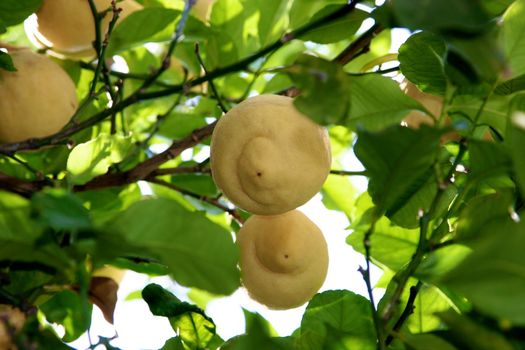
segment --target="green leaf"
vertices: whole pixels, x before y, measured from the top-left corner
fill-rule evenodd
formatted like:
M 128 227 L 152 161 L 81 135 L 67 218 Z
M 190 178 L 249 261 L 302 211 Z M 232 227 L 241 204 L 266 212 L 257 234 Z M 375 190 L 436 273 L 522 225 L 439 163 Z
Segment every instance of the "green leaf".
M 399 87 L 398 83 L 387 77 L 375 74 L 366 74 L 368 75 L 350 77 L 351 87 L 349 116 L 347 120 L 348 126 L 355 130 L 361 128 L 368 130 L 378 130 L 394 124 L 399 124 L 404 117 L 412 110 L 419 110 L 425 112 L 424 107 L 418 102 L 405 95 Z
M 247 3 L 247 7 L 246 11 L 250 11 L 250 8 L 255 8 L 259 15 L 258 30 L 259 42 L 261 47 L 268 45 L 279 38 L 285 29 L 288 0 L 248 0 Z
M 0 69 L 1 69 L 12 72 L 18 71 L 17 70 L 13 63 L 12 59 L 10 55 L 3 51 L 0 51 Z
M 68 158 L 67 165 L 68 176 L 72 184 L 84 184 L 95 177 L 106 173 L 111 165 L 121 162 L 125 157 L 132 146 L 131 138 L 128 136 L 123 136 L 119 134 L 114 135 L 100 134 L 95 138 L 87 142 L 77 145 L 71 152 Z
M 512 223 L 510 214 L 512 211 L 514 196 L 512 192 L 508 191 L 493 193 L 477 197 L 470 200 L 465 208 L 461 213 L 457 222 L 456 231 L 456 239 L 461 242 L 467 242 L 482 238 L 484 234 L 492 235 L 496 232 L 501 230 Z
M 384 212 L 390 217 L 403 207 L 407 202 L 426 182 L 433 171 L 432 167 L 436 159 L 439 148 L 440 131 L 424 126 L 416 130 L 400 126 L 394 126 L 380 132 L 372 133 L 364 131 L 358 133 L 358 139 L 355 145 L 355 153 L 367 170 L 369 177 L 369 183 L 368 190 L 379 210 Z
M 521 151 L 521 150 L 525 149 L 525 114 L 522 112 L 516 112 L 511 118 L 511 122 L 509 126 L 509 140 L 510 152 L 513 163 L 513 168 L 517 182 L 522 194 L 525 195 L 525 160 Z
M 121 21 L 115 28 L 111 35 L 109 44 L 107 50 L 107 55 L 113 55 L 121 51 L 124 51 L 138 45 L 146 42 L 154 35 L 160 32 L 174 22 L 176 18 L 180 15 L 180 11 L 170 9 L 161 7 L 149 7 L 132 13 Z
M 204 117 L 190 113 L 173 112 L 160 124 L 159 133 L 161 135 L 171 139 L 178 139 L 183 137 L 187 135 L 196 129 L 206 125 L 207 124 Z
M 525 90 L 525 74 L 513 78 L 502 83 L 501 83 L 495 88 L 494 93 L 500 95 L 508 95 L 512 94 L 516 92 Z
M 56 230 L 79 230 L 91 228 L 91 221 L 89 212 L 82 204 L 81 200 L 73 194 L 69 192 L 56 189 L 44 192 L 36 193 L 32 198 L 32 209 L 39 221 L 45 225 Z
M 313 119 L 316 122 L 322 125 L 332 124 L 340 122 L 348 112 L 348 104 L 349 88 L 348 79 L 341 66 L 332 62 L 311 56 L 307 55 L 301 55 L 293 65 L 280 70 L 287 74 L 295 84 L 295 86 L 301 90 L 301 94 L 295 99 L 294 104 L 299 111 Z
M 288 350 L 294 348 L 290 338 L 284 338 L 272 337 L 275 332 L 267 320 L 266 321 L 263 317 L 256 313 L 252 313 L 243 309 L 245 317 L 246 330 L 244 335 L 234 337 L 229 340 L 220 347 L 221 350 L 242 350 L 246 349 L 255 350 L 265 350 L 269 349 L 276 350 Z
M 502 231 L 497 231 L 488 236 L 478 243 L 472 253 L 458 266 L 442 278 L 441 283 L 462 294 L 466 297 L 481 311 L 497 318 L 504 319 L 521 326 L 525 326 L 525 305 L 522 301 L 525 294 L 525 256 L 522 251 L 525 244 L 525 228 L 522 223 L 513 225 Z
M 318 27 L 310 31 L 299 39 L 306 41 L 310 41 L 322 44 L 334 43 L 343 40 L 350 38 L 355 34 L 360 27 L 362 23 L 369 15 L 368 13 L 362 10 L 356 9 L 345 16 Z M 328 5 L 312 17 L 310 21 L 314 21 L 324 17 L 338 10 L 342 6 L 338 5 Z
M 512 164 L 507 149 L 499 143 L 473 140 L 470 143 L 470 162 L 471 174 L 470 181 L 478 181 L 503 174 L 509 174 L 511 170 Z
M 503 16 L 503 21 L 499 41 L 503 49 L 510 72 L 510 78 L 515 78 L 525 73 L 525 25 L 523 18 L 525 15 L 525 0 L 517 0 L 508 8 Z
M 210 174 L 176 174 L 171 177 L 171 182 L 178 187 L 185 189 L 189 191 L 203 196 L 215 197 L 220 193 L 212 178 Z
M 462 345 L 461 349 L 470 350 L 516 350 L 505 338 L 505 336 L 492 329 L 490 329 L 478 323 L 466 316 L 458 314 L 451 310 L 450 311 L 438 313 L 438 316 L 449 326 L 449 330 Z
M 66 342 L 70 342 L 76 339 L 86 331 L 90 327 L 91 319 L 92 305 L 82 298 L 79 294 L 69 290 L 65 290 L 54 295 L 54 296 L 39 307 L 46 317 L 49 322 L 63 325 L 65 329 L 65 334 L 62 339 Z
M 163 264 L 167 265 L 173 277 L 182 285 L 195 287 L 219 294 L 231 294 L 239 285 L 238 252 L 229 232 L 208 220 L 203 213 L 189 211 L 173 200 L 159 199 L 142 200 L 134 204 L 113 219 L 110 228 L 123 234 L 127 240 L 148 251 L 159 259 Z
M 160 350 L 186 350 L 184 346 L 180 337 L 174 337 L 167 340 L 164 345 Z
M 148 304 L 151 311 L 154 315 L 168 317 L 172 327 L 179 336 L 183 342 L 193 348 L 205 348 L 215 334 L 215 325 L 212 319 L 207 316 L 204 311 L 196 306 L 180 300 L 174 295 L 157 284 L 150 284 L 143 289 L 142 294 L 143 298 Z
M 319 11 L 328 5 L 333 4 L 344 4 L 348 2 L 345 0 L 314 0 L 316 1 L 308 0 L 294 0 L 291 7 L 289 15 L 290 17 L 290 25 L 293 29 L 301 26 L 310 21 L 311 18 Z
M 353 209 L 356 198 L 356 190 L 348 177 L 336 175 L 329 175 L 323 185 L 321 190 L 323 203 L 327 209 L 343 211 L 349 218 Z
M 447 50 L 444 40 L 440 36 L 425 32 L 420 32 L 411 36 L 399 49 L 398 59 L 400 63 L 400 70 L 406 78 L 418 86 L 419 89 L 427 93 L 444 95 L 447 85 L 447 80 L 444 69 L 444 63 Z
M 0 3 L 0 22 L 3 22 L 3 25 L 7 27 L 23 22 L 27 17 L 38 10 L 41 6 L 42 0 L 2 0 Z
M 449 343 L 435 335 L 429 334 L 404 334 L 402 338 L 401 338 L 404 343 L 410 346 L 412 350 L 430 350 L 428 349 L 437 350 L 456 350 L 456 348 Z
M 390 4 L 399 23 L 403 26 L 413 30 L 419 29 L 437 32 L 460 32 L 472 34 L 481 32 L 489 23 L 491 19 L 484 9 L 481 5 L 481 1 L 463 0 L 418 1 L 408 0 L 396 0 Z
M 350 291 L 342 290 L 331 290 L 315 295 L 308 305 L 302 318 L 299 337 L 297 341 L 300 349 L 305 350 L 314 350 L 330 348 L 330 344 L 341 342 L 348 346 L 343 349 L 353 349 L 368 350 L 376 349 L 376 337 L 372 319 L 370 303 L 367 299 Z
M 372 258 L 374 262 L 380 265 L 386 266 L 394 271 L 399 271 L 410 260 L 416 249 L 419 237 L 419 229 L 408 230 L 394 225 L 385 217 L 383 217 L 376 222 L 373 233 L 370 238 L 371 250 Z M 357 251 L 364 254 L 365 250 L 363 244 L 364 236 L 365 232 L 369 229 L 369 225 L 360 225 L 347 237 L 346 242 L 350 245 Z

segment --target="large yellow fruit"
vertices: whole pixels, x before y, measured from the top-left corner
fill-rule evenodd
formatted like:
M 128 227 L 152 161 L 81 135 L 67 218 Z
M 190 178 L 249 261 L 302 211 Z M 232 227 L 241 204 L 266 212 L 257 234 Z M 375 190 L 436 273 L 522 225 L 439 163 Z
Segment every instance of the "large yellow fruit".
M 17 349 L 13 343 L 11 334 L 19 331 L 23 326 L 25 322 L 26 318 L 25 314 L 19 309 L 9 305 L 0 304 L 0 350 L 12 350 Z
M 58 53 L 75 58 L 84 57 L 92 57 L 96 55 L 92 44 L 95 39 L 95 28 L 93 16 L 90 8 L 88 0 L 44 0 L 40 9 L 36 12 L 35 27 L 31 29 L 27 27 L 29 36 L 36 40 L 36 44 L 47 47 Z M 122 9 L 119 15 L 119 21 L 126 17 L 133 12 L 142 9 L 143 6 L 133 0 L 126 0 L 117 3 L 117 7 Z M 102 20 L 101 31 L 103 40 L 108 28 L 112 15 L 111 9 Z M 94 2 L 99 13 L 111 7 L 111 0 L 94 0 Z
M 262 95 L 247 99 L 228 112 L 220 119 L 213 132 L 211 144 L 211 166 L 213 178 L 218 186 L 231 201 L 239 207 L 256 214 L 265 215 L 279 214 L 296 208 L 306 202 L 319 191 L 329 172 L 331 160 L 329 140 L 326 131 L 295 109 L 292 98 L 275 95 Z
M 283 214 L 274 216 L 262 216 L 254 215 L 249 218 L 238 233 L 237 242 L 240 248 L 240 267 L 243 284 L 253 299 L 271 308 L 278 309 L 286 309 L 300 306 L 312 298 L 322 285 L 325 279 L 328 268 L 328 251 L 325 239 L 319 228 L 297 209 Z
M 25 48 L 16 48 L 9 51 L 17 71 L 11 72 L 0 70 L 0 142 L 16 142 L 31 138 L 47 136 L 57 132 L 65 126 L 77 109 L 78 103 L 74 84 L 66 72 L 57 64 L 45 56 L 36 54 Z

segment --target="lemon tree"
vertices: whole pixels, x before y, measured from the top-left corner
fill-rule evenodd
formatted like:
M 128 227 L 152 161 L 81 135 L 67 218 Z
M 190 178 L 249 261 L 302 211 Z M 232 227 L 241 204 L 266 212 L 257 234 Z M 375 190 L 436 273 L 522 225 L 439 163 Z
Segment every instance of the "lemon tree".
M 313 267 L 315 286 L 290 289 L 293 284 L 265 277 L 252 296 L 279 308 L 307 303 L 299 328 L 289 336 L 278 336 L 261 316 L 246 311 L 246 333 L 224 340 L 217 325 L 197 300 L 185 301 L 155 283 L 133 295 L 147 303 L 152 314 L 167 318 L 174 332 L 162 349 L 407 349 L 523 349 L 525 345 L 525 228 L 523 222 L 525 183 L 525 41 L 525 0 L 372 1 L 368 0 L 195 0 L 55 0 L 0 1 L 0 345 L 9 348 L 71 349 L 70 343 L 91 329 L 92 308 L 99 307 L 112 322 L 120 276 L 99 274 L 109 268 L 170 277 L 181 286 L 203 290 L 220 299 L 250 284 L 251 255 L 240 249 L 246 232 L 263 242 L 259 258 L 279 272 Z M 242 202 L 243 188 L 262 196 L 263 203 L 280 197 L 291 211 L 319 191 L 325 207 L 343 213 L 349 221 L 347 244 L 363 255 L 360 284 L 365 285 L 366 296 L 347 290 L 316 291 L 326 269 L 322 239 L 307 240 L 305 231 L 319 232 L 296 217 L 274 229 L 267 224 L 279 210 L 261 211 Z M 43 75 L 38 63 L 26 64 L 16 46 L 52 66 Z M 110 338 L 95 338 L 91 347 L 115 349 Z M 351 181 L 356 176 L 367 178 L 367 189 L 360 194 Z M 229 133 L 223 141 L 211 136 L 225 121 Z M 371 265 L 379 267 L 384 274 L 376 285 L 371 283 Z M 240 120 L 229 118 L 244 107 L 254 110 Z M 262 164 L 270 182 L 259 184 L 258 167 Z M 349 166 L 348 155 L 355 155 L 364 169 Z M 60 336 L 49 324 L 64 326 Z M 260 124 L 261 116 L 268 117 L 269 125 Z M 275 101 L 286 101 L 284 107 L 275 107 Z M 18 131 L 21 124 L 31 132 Z

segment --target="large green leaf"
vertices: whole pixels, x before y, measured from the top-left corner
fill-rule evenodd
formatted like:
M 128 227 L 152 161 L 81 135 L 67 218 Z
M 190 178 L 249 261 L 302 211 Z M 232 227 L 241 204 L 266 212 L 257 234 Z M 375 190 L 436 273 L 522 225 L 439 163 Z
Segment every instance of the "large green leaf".
M 356 197 L 356 190 L 348 177 L 335 175 L 329 175 L 322 188 L 321 191 L 323 198 L 323 202 L 326 208 L 333 210 L 337 210 L 341 211 L 350 217 Z
M 389 78 L 374 74 L 350 77 L 351 90 L 350 95 L 350 110 L 348 115 L 347 124 L 353 129 L 365 128 L 367 130 L 378 130 L 394 124 L 398 124 L 411 110 L 419 110 L 425 112 L 424 107 L 418 102 L 405 95 L 401 90 L 396 82 Z
M 142 294 L 143 298 L 148 304 L 151 311 L 154 315 L 168 317 L 172 327 L 183 342 L 192 348 L 200 349 L 205 348 L 215 334 L 215 325 L 212 319 L 206 315 L 204 311 L 196 306 L 180 300 L 174 295 L 157 284 L 150 284 L 143 289 Z
M 5 26 L 11 26 L 20 23 L 26 19 L 30 15 L 38 10 L 41 6 L 42 0 L 2 0 L 0 3 L 0 24 L 3 24 Z
M 458 266 L 444 277 L 440 282 L 467 297 L 478 309 L 492 316 L 506 320 L 521 326 L 525 325 L 525 305 L 522 301 L 525 294 L 525 256 L 522 251 L 525 244 L 525 226 L 521 223 L 512 226 L 505 230 L 494 232 L 479 242 L 471 254 Z
M 369 15 L 368 13 L 362 10 L 356 9 L 355 10 L 337 20 L 333 21 L 308 32 L 308 33 L 301 37 L 302 40 L 311 41 L 322 44 L 332 43 L 351 38 L 357 31 L 360 27 L 362 23 Z M 341 7 L 340 5 L 328 5 L 311 18 L 312 21 L 319 19 L 332 13 Z
M 44 314 L 49 322 L 63 325 L 65 329 L 64 341 L 69 342 L 75 340 L 89 328 L 91 323 L 91 318 L 92 306 L 77 293 L 69 290 L 65 290 L 58 293 L 39 307 Z
M 348 1 L 344 0 L 314 0 L 316 1 L 308 0 L 294 0 L 291 7 L 289 14 L 290 18 L 290 24 L 292 28 L 296 28 L 303 25 L 309 21 L 316 13 L 328 5 L 333 4 L 344 4 Z
M 436 35 L 425 32 L 420 32 L 411 36 L 399 49 L 398 59 L 400 63 L 400 69 L 404 76 L 419 87 L 424 92 L 444 95 L 447 85 L 447 80 L 444 68 L 446 52 L 446 45 L 443 39 Z
M 335 349 L 335 344 L 339 345 L 338 349 L 354 349 L 369 350 L 376 349 L 376 337 L 372 319 L 370 302 L 364 297 L 345 290 L 331 290 L 315 295 L 308 305 L 302 319 L 299 337 L 297 341 L 301 350 Z
M 507 341 L 504 336 L 496 331 L 476 322 L 468 317 L 449 310 L 450 311 L 438 313 L 438 315 L 449 327 L 450 331 L 461 347 L 461 349 L 470 350 L 515 350 L 516 348 Z
M 394 13 L 398 21 L 401 25 L 413 30 L 420 29 L 438 32 L 451 32 L 456 31 L 470 33 L 477 33 L 483 30 L 487 25 L 491 19 L 481 4 L 481 1 L 473 0 L 451 0 L 429 1 L 395 0 L 391 4 Z
M 456 348 L 449 343 L 435 335 L 429 334 L 407 334 L 402 337 L 404 343 L 410 346 L 411 349 L 416 350 L 430 350 L 428 349 L 437 350 L 456 350 Z
M 496 232 L 500 231 L 512 224 L 511 215 L 514 196 L 509 190 L 504 192 L 493 193 L 477 197 L 470 200 L 465 208 L 461 213 L 457 222 L 456 231 L 456 240 L 466 242 L 482 238 L 484 234 L 492 235 Z
M 159 198 L 139 201 L 117 216 L 111 224 L 110 228 L 120 233 L 129 241 L 137 246 L 142 247 L 158 258 L 163 263 L 168 266 L 171 274 L 181 284 L 195 287 L 219 294 L 231 294 L 239 285 L 239 272 L 237 268 L 238 252 L 229 232 L 208 220 L 203 213 L 189 211 L 176 202 L 171 200 Z
M 96 176 L 106 173 L 111 165 L 122 161 L 129 151 L 132 146 L 131 139 L 129 136 L 101 134 L 87 142 L 76 146 L 70 153 L 67 163 L 68 176 L 72 184 L 83 184 Z
M 291 79 L 297 88 L 301 89 L 301 94 L 295 99 L 294 104 L 298 110 L 310 117 L 318 123 L 324 125 L 337 123 L 341 122 L 348 112 L 349 105 L 349 84 L 348 79 L 341 66 L 332 62 L 328 61 L 308 55 L 302 55 L 297 60 L 294 65 L 282 69 Z
M 507 9 L 503 17 L 503 22 L 500 37 L 500 42 L 503 48 L 510 70 L 510 77 L 514 78 L 523 74 L 525 74 L 525 22 L 522 20 L 525 15 L 525 0 L 517 0 Z
M 32 197 L 32 205 L 33 215 L 43 224 L 56 230 L 79 230 L 91 228 L 91 221 L 89 212 L 82 204 L 81 200 L 70 192 L 58 190 L 52 190 L 45 192 L 39 192 Z
M 394 225 L 385 217 L 383 217 L 376 222 L 373 233 L 370 238 L 371 256 L 375 263 L 386 266 L 392 270 L 397 271 L 406 265 L 410 260 L 416 249 L 419 237 L 419 229 L 405 229 Z M 365 250 L 363 244 L 365 232 L 369 229 L 369 225 L 364 225 L 355 230 L 347 237 L 346 242 L 352 246 L 357 251 L 364 254 Z
M 174 22 L 176 18 L 180 15 L 180 11 L 159 7 L 150 7 L 139 11 L 134 12 L 125 18 L 117 25 L 112 33 L 108 47 L 106 52 L 110 55 L 114 54 L 144 43 L 154 35 L 160 32 Z M 173 32 L 174 26 L 171 30 Z
M 439 147 L 440 131 L 424 126 L 417 130 L 399 126 L 394 126 L 380 132 L 372 133 L 364 131 L 358 133 L 358 139 L 355 145 L 355 153 L 366 169 L 369 175 L 369 183 L 368 190 L 376 205 L 389 216 L 393 215 L 406 204 L 409 199 L 425 184 L 428 178 L 432 173 L 432 167 L 436 159 Z
M 273 329 L 269 322 L 260 315 L 256 313 L 252 313 L 243 309 L 245 317 L 246 330 L 244 334 L 234 337 L 223 344 L 220 348 L 222 350 L 242 350 L 246 349 L 255 350 L 264 350 L 268 349 L 277 350 L 285 350 L 296 349 L 293 345 L 293 338 L 289 337 L 275 337 L 276 333 Z

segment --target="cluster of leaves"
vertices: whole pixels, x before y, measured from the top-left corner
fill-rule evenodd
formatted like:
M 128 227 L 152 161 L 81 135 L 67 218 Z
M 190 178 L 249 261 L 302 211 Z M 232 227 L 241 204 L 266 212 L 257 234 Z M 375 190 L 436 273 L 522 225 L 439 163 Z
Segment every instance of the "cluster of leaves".
M 82 106 L 69 126 L 52 137 L 0 145 L 0 303 L 14 304 L 31 315 L 35 305 L 48 321 L 65 326 L 64 342 L 76 339 L 91 326 L 92 271 L 106 263 L 152 275 L 170 275 L 178 283 L 225 296 L 240 287 L 237 250 L 230 232 L 237 230 L 247 214 L 229 204 L 213 183 L 207 164 L 208 137 L 221 112 L 253 94 L 273 93 L 296 94 L 295 107 L 330 130 L 335 169 L 340 167 L 349 150 L 354 150 L 369 180 L 368 191 L 358 196 L 346 175 L 357 174 L 351 171 L 333 171 L 322 189 L 325 206 L 345 213 L 352 224 L 347 243 L 364 254 L 367 264 L 361 271 L 370 293 L 368 299 L 348 291 L 326 291 L 315 296 L 307 306 L 300 328 L 289 337 L 278 337 L 262 317 L 246 312 L 246 334 L 224 341 L 218 336 L 212 319 L 199 307 L 183 302 L 159 286 L 149 285 L 142 294 L 153 314 L 167 317 L 177 334 L 162 349 L 444 349 L 525 349 L 525 279 L 525 228 L 519 220 L 523 210 L 525 183 L 525 99 L 524 0 L 452 0 L 430 1 L 392 0 L 378 7 L 371 1 L 321 0 L 217 0 L 206 23 L 191 15 L 191 1 L 143 0 L 144 9 L 128 16 L 111 31 L 108 43 L 93 62 L 57 60 L 75 81 Z M 399 125 L 409 111 L 429 112 L 417 101 L 405 96 L 390 75 L 400 72 L 423 91 L 443 97 L 443 113 L 433 117 L 436 125 L 412 129 Z M 21 22 L 41 5 L 41 0 L 5 1 L 0 2 L 0 39 L 16 44 L 28 44 Z M 21 349 L 35 343 L 44 348 L 68 348 L 33 315 L 16 340 Z M 414 32 L 398 51 L 398 66 L 382 71 L 381 65 L 389 53 L 391 28 L 405 28 Z M 376 286 L 370 286 L 370 262 L 382 268 L 385 273 Z M 0 52 L 0 69 L 15 70 L 7 53 Z M 386 288 L 385 296 L 375 305 L 372 288 Z M 358 28 L 371 21 L 376 24 L 361 32 Z M 102 338 L 99 343 L 111 349 L 110 340 Z

